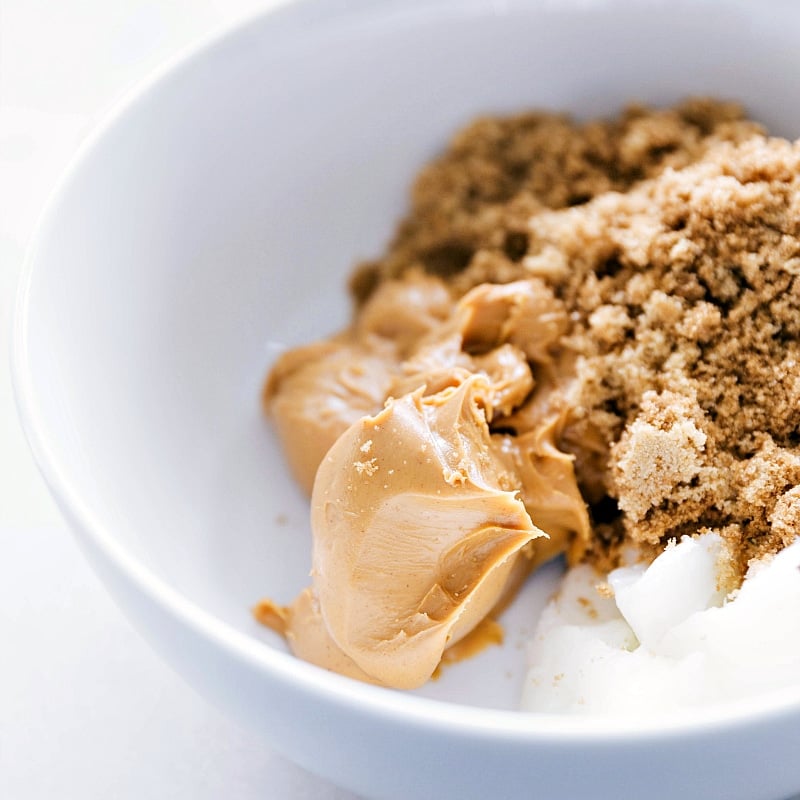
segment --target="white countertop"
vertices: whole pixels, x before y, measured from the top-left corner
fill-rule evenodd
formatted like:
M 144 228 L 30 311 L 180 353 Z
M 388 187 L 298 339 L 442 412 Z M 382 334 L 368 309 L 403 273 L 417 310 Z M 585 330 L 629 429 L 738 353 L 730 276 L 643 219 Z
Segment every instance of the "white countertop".
M 38 475 L 17 422 L 7 365 L 8 339 L 14 292 L 26 244 L 45 199 L 77 146 L 111 102 L 154 67 L 188 44 L 265 6 L 272 0 L 19 0 L 0 0 L 0 332 L 0 553 L 0 797 L 15 800 L 62 798 L 137 800 L 306 798 L 344 800 L 355 797 L 293 766 L 199 697 L 162 663 L 127 622 L 88 567 Z

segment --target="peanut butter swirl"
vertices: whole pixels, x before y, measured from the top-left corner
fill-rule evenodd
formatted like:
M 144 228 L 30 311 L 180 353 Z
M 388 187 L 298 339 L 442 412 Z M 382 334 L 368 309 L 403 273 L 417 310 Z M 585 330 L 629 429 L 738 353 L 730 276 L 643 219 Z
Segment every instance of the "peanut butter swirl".
M 265 396 L 296 469 L 304 481 L 315 472 L 312 500 L 313 583 L 283 614 L 282 630 L 294 652 L 307 660 L 360 679 L 401 688 L 420 686 L 435 672 L 445 650 L 461 640 L 515 591 L 521 580 L 536 565 L 571 546 L 579 553 L 590 534 L 588 511 L 577 487 L 572 458 L 555 445 L 564 417 L 553 369 L 553 352 L 568 323 L 562 306 L 538 278 L 501 286 L 477 287 L 455 303 L 448 292 L 448 316 L 441 317 L 444 282 L 413 270 L 401 278 L 384 283 L 351 328 L 334 340 L 285 354 L 273 371 Z M 391 299 L 432 297 L 438 313 L 423 324 L 404 324 L 408 308 L 391 323 L 375 310 Z M 503 428 L 513 420 L 522 435 L 511 437 Z M 321 440 L 334 442 L 323 458 Z M 366 366 L 381 358 L 379 367 L 371 371 Z M 360 413 L 371 401 L 374 413 Z M 544 411 L 531 416 L 533 406 Z
M 312 497 L 312 524 L 314 532 L 313 579 L 324 621 L 333 640 L 364 672 L 381 683 L 409 689 L 427 681 L 439 663 L 444 649 L 471 631 L 499 601 L 517 559 L 534 540 L 545 536 L 532 522 L 516 492 L 517 484 L 495 451 L 486 419 L 486 405 L 490 390 L 486 377 L 472 374 L 461 383 L 427 396 L 423 387 L 387 404 L 381 412 L 358 422 L 341 436 L 320 465 Z

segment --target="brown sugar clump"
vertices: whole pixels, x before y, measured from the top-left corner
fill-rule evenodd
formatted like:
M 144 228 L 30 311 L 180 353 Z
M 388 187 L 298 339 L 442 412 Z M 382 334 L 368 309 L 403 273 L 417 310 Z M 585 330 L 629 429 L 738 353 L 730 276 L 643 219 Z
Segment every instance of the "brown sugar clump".
M 593 512 L 596 542 L 590 557 L 612 564 L 621 545 L 634 544 L 653 553 L 671 538 L 713 529 L 730 542 L 735 568 L 743 572 L 749 560 L 778 550 L 796 538 L 800 517 L 800 146 L 768 137 L 734 105 L 696 99 L 669 110 L 628 109 L 618 120 L 577 124 L 562 116 L 534 113 L 506 119 L 480 119 L 456 136 L 446 154 L 424 170 L 415 185 L 411 210 L 384 258 L 361 267 L 352 284 L 361 301 L 382 281 L 416 268 L 445 277 L 455 298 L 482 282 L 501 283 L 536 277 L 545 283 L 569 312 L 570 328 L 560 343 L 560 355 L 575 366 L 564 390 L 572 409 L 558 444 L 574 456 L 579 485 Z
M 668 391 L 658 394 L 649 390 L 643 393 L 640 412 L 626 428 L 611 452 L 612 473 L 611 477 L 614 493 L 619 499 L 618 506 L 632 522 L 644 519 L 651 508 L 656 507 L 672 496 L 678 486 L 690 486 L 703 469 L 707 435 L 697 426 L 702 424 L 702 413 L 698 407 L 682 395 Z

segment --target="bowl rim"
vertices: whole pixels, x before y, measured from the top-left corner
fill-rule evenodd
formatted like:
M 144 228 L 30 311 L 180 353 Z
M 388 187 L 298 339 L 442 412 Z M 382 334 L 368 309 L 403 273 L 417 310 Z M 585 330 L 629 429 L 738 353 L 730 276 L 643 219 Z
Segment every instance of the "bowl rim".
M 223 650 L 230 657 L 243 661 L 272 679 L 284 682 L 324 703 L 347 706 L 363 714 L 373 713 L 390 721 L 470 737 L 481 737 L 518 743 L 607 744 L 613 742 L 648 739 L 652 741 L 710 733 L 795 717 L 800 721 L 800 685 L 728 703 L 682 710 L 652 717 L 586 716 L 483 708 L 418 696 L 361 683 L 302 661 L 234 628 L 171 586 L 121 546 L 83 498 L 48 441 L 46 420 L 37 400 L 28 343 L 31 288 L 41 241 L 45 241 L 77 175 L 91 158 L 96 145 L 108 132 L 134 115 L 140 102 L 168 76 L 190 70 L 194 65 L 227 48 L 249 32 L 279 23 L 299 31 L 303 25 L 351 21 L 357 17 L 437 13 L 457 8 L 463 14 L 465 4 L 449 0 L 386 0 L 378 4 L 368 0 L 275 0 L 271 7 L 253 12 L 181 49 L 119 97 L 78 147 L 44 205 L 27 246 L 17 290 L 12 327 L 10 363 L 15 399 L 21 425 L 40 473 L 74 532 L 87 538 L 128 581 L 174 619 Z M 520 0 L 468 0 L 469 7 L 479 12 L 504 13 L 520 9 L 532 14 L 559 13 L 560 8 L 586 5 L 582 0 L 571 0 L 565 4 L 543 3 L 534 8 Z M 635 0 L 607 0 L 598 6 L 636 8 Z M 668 0 L 653 0 L 653 5 L 675 5 Z M 746 0 L 733 0 L 737 6 L 748 7 Z M 788 6 L 783 0 L 771 0 L 774 4 Z M 704 0 L 707 5 L 718 4 L 719 0 Z

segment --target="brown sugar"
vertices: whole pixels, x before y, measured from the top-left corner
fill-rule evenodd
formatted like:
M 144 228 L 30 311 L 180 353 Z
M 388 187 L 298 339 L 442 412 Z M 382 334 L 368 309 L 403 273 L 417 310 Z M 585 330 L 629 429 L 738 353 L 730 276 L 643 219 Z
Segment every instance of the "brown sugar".
M 570 410 L 558 440 L 559 448 L 573 456 L 579 486 L 593 516 L 594 542 L 586 556 L 610 566 L 626 544 L 654 554 L 672 538 L 714 529 L 727 539 L 739 574 L 751 559 L 780 549 L 797 537 L 800 512 L 800 146 L 768 137 L 734 105 L 695 99 L 667 111 L 632 107 L 615 120 L 575 123 L 567 117 L 541 113 L 478 120 L 455 137 L 446 153 L 422 172 L 414 187 L 411 209 L 384 258 L 361 267 L 352 281 L 357 302 L 363 303 L 380 283 L 417 268 L 443 278 L 455 299 L 478 284 L 536 279 L 543 282 L 568 312 L 569 328 L 550 355 L 571 367 L 562 392 Z M 494 423 L 507 437 L 515 434 L 512 416 Z M 532 365 L 536 386 L 540 386 L 543 367 Z
M 391 246 L 381 259 L 361 265 L 351 281 L 356 299 L 363 300 L 379 282 L 416 266 L 450 278 L 461 291 L 480 282 L 507 282 L 519 276 L 518 263 L 524 258 L 545 274 L 562 273 L 567 267 L 558 252 L 537 248 L 533 254 L 529 247 L 529 217 L 543 210 L 579 206 L 605 192 L 624 192 L 639 181 L 657 175 L 668 167 L 679 169 L 697 160 L 713 145 L 721 141 L 740 142 L 763 130 L 760 125 L 745 118 L 739 105 L 694 98 L 673 108 L 657 110 L 631 105 L 616 119 L 575 123 L 569 116 L 536 111 L 503 118 L 483 116 L 455 135 L 446 153 L 422 170 L 413 187 L 410 213 L 400 225 Z

